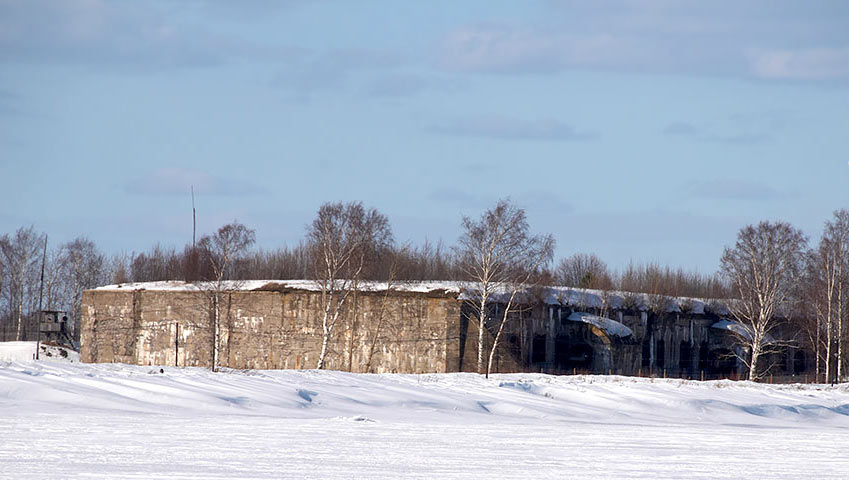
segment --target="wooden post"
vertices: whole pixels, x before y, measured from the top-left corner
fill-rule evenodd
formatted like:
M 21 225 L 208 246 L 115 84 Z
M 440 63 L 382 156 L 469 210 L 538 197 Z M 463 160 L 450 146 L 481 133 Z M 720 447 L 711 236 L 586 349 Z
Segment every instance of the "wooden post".
M 704 370 L 701 370 L 701 381 L 705 381 L 705 374 Z

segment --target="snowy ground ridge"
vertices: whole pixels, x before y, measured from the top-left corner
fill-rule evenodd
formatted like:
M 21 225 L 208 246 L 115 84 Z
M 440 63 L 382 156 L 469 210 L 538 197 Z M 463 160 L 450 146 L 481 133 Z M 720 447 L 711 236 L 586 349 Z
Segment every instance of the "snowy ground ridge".
M 470 421 L 510 423 L 541 420 L 595 422 L 734 423 L 806 425 L 816 423 L 849 427 L 849 386 L 773 385 L 726 381 L 705 382 L 611 376 L 555 376 L 539 374 L 497 374 L 488 379 L 476 374 L 353 374 L 341 372 L 306 370 L 246 371 L 226 370 L 215 373 L 198 368 L 154 367 L 107 364 L 94 365 L 51 362 L 0 362 L 0 405 L 8 416 L 18 407 L 28 412 L 64 410 L 87 411 L 103 410 L 171 415 L 226 414 L 269 416 L 300 419 L 311 418 L 361 417 L 389 421 L 455 421 L 459 415 Z
M 845 479 L 849 461 L 841 450 L 849 439 L 849 390 L 848 386 L 770 385 L 726 381 L 702 382 L 605 376 L 553 376 L 538 374 L 498 374 L 489 379 L 473 374 L 375 375 L 325 371 L 225 371 L 214 373 L 206 369 L 72 363 L 53 361 L 0 361 L 0 478 L 28 479 L 59 478 L 231 479 L 236 478 L 414 478 L 418 479 L 509 478 L 557 479 L 568 478 L 619 479 L 627 478 L 750 479 Z

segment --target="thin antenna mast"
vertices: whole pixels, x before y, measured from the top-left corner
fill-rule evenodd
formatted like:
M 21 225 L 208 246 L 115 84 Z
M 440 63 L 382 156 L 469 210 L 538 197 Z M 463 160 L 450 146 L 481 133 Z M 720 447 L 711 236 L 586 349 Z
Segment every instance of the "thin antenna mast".
M 193 213 L 193 237 L 192 244 L 193 250 L 196 246 L 196 214 L 194 197 L 193 186 L 191 186 L 192 209 Z

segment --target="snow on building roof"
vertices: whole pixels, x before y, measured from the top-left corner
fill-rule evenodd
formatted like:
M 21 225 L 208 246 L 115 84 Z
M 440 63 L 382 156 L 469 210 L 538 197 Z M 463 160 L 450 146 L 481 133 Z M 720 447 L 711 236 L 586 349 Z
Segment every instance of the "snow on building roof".
M 318 282 L 311 280 L 246 280 L 240 281 L 228 280 L 222 282 L 222 290 L 243 291 L 289 289 L 311 291 L 320 291 L 321 287 Z M 195 291 L 207 288 L 210 282 L 160 281 L 144 282 L 117 284 L 98 287 L 94 290 L 107 291 L 126 290 L 177 291 Z M 391 283 L 391 289 L 400 292 L 422 293 L 441 292 L 448 294 L 460 294 L 460 282 L 434 281 L 424 281 L 422 282 L 395 282 Z M 381 292 L 390 289 L 389 283 L 368 281 L 358 283 L 358 291 Z
M 539 294 L 543 303 L 550 305 L 558 305 L 574 307 L 582 309 L 590 308 L 597 309 L 609 308 L 616 309 L 629 309 L 641 311 L 654 310 L 663 310 L 668 313 L 687 313 L 701 315 L 709 311 L 718 315 L 730 315 L 724 300 L 710 300 L 685 297 L 677 297 L 617 291 L 608 291 L 557 286 L 540 287 L 534 294 Z M 382 292 L 388 289 L 399 292 L 452 295 L 461 300 L 469 300 L 477 296 L 474 282 L 454 281 L 397 281 L 390 284 L 386 282 L 363 281 L 358 284 L 359 291 L 372 292 Z M 224 281 L 223 289 L 245 291 L 289 289 L 311 291 L 320 291 L 320 284 L 312 280 L 245 280 L 243 281 Z M 155 281 L 109 285 L 96 288 L 95 290 L 110 290 L 195 291 L 206 288 L 203 281 L 195 283 L 180 281 Z M 505 285 L 495 285 L 492 301 L 505 303 L 509 297 L 509 291 Z

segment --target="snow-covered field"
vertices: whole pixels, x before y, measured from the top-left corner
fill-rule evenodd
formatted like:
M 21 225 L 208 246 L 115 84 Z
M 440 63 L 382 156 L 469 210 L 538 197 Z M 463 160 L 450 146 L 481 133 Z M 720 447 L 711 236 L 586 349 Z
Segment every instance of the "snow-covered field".
M 17 341 L 15 342 L 0 342 L 0 361 L 26 361 L 35 359 L 35 354 L 38 342 L 26 341 Z M 41 351 L 38 359 L 47 360 L 63 360 L 75 362 L 79 360 L 79 353 L 67 348 L 47 343 L 42 343 L 39 346 Z
M 727 382 L 696 382 L 588 376 L 558 377 L 532 374 L 496 375 L 488 380 L 474 374 L 370 375 L 320 371 L 229 371 L 214 373 L 200 369 L 159 368 L 43 361 L 0 362 L 0 478 L 474 478 L 747 478 L 849 478 L 849 387 L 773 386 Z

